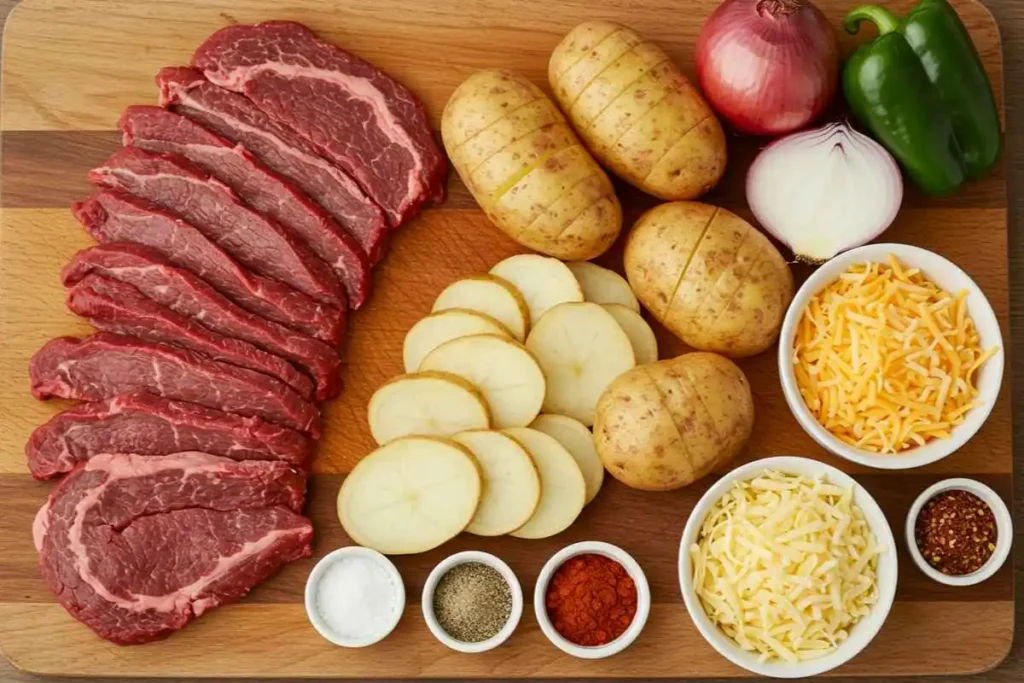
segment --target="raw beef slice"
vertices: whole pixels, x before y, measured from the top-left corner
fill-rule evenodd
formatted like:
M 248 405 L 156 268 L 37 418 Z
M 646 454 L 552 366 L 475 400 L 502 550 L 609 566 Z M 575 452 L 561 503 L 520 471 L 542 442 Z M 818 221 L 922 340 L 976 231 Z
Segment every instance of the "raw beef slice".
M 32 527 L 42 575 L 62 606 L 102 637 L 119 644 L 139 644 L 167 636 L 210 609 L 242 597 L 288 562 L 311 555 L 312 524 L 299 514 L 304 498 L 305 476 L 285 463 L 266 461 L 233 461 L 197 451 L 157 457 L 123 454 L 102 454 L 78 466 L 55 487 Z
M 140 245 L 129 243 L 108 243 L 78 252 L 61 272 L 62 283 L 69 287 L 92 274 L 128 283 L 152 300 L 214 332 L 248 342 L 258 348 L 294 362 L 316 380 L 316 396 L 320 401 L 336 397 L 341 389 L 340 358 L 333 348 L 317 340 L 291 331 L 239 308 L 189 272 L 173 267 L 159 253 Z
M 169 399 L 190 402 L 245 416 L 256 416 L 319 437 L 320 423 L 317 408 L 283 383 L 266 375 L 216 361 L 193 351 L 104 332 L 82 339 L 62 337 L 51 340 L 33 355 L 29 367 L 32 394 L 38 399 L 59 398 L 93 401 L 108 399 L 118 394 L 141 390 Z
M 321 303 L 279 281 L 255 274 L 241 266 L 196 228 L 160 206 L 116 189 L 106 189 L 71 207 L 74 215 L 92 237 L 101 243 L 126 242 L 143 245 L 159 252 L 172 264 L 200 277 L 244 309 L 255 314 L 336 345 L 340 343 L 344 331 L 345 317 L 342 310 Z
M 424 107 L 408 89 L 367 62 L 321 40 L 304 25 L 293 22 L 276 21 L 250 25 L 231 25 L 216 32 L 196 50 L 192 62 L 211 82 L 233 91 L 243 93 L 271 117 L 304 135 L 324 157 L 341 167 L 383 208 L 392 227 L 399 225 L 416 212 L 424 202 L 443 199 L 447 164 L 432 134 Z
M 161 104 L 201 125 L 228 140 L 242 145 L 265 165 L 293 183 L 321 206 L 342 226 L 356 238 L 372 265 L 378 263 L 383 257 L 387 227 L 383 212 L 344 171 L 320 156 L 310 142 L 294 131 L 276 122 L 245 97 L 210 83 L 199 70 L 189 67 L 167 67 L 160 71 L 156 79 L 161 92 Z
M 313 442 L 298 432 L 254 417 L 244 417 L 204 407 L 197 404 L 169 400 L 143 392 L 132 392 L 94 403 L 83 403 L 56 415 L 34 431 L 26 445 L 25 452 L 30 471 L 36 479 L 47 479 L 69 471 L 78 463 L 104 453 L 131 453 L 156 456 L 201 449 L 205 452 L 237 460 L 280 460 L 304 468 L 313 450 Z
M 292 184 L 261 164 L 242 146 L 229 143 L 188 118 L 156 106 L 136 105 L 125 109 L 118 124 L 124 135 L 124 143 L 152 152 L 177 154 L 186 158 L 231 188 L 251 207 L 277 221 L 304 241 L 310 249 L 335 270 L 345 290 L 351 308 L 360 308 L 367 298 L 371 281 L 369 267 L 366 256 L 354 238 L 342 229 L 321 207 L 304 195 Z

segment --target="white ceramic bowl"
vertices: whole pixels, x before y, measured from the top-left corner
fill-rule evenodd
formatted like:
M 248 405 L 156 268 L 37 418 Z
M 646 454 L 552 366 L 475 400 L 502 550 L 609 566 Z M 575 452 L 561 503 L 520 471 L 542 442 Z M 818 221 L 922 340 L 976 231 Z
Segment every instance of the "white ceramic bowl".
M 542 568 L 535 585 L 534 596 L 534 606 L 536 617 L 543 633 L 554 645 L 567 654 L 583 659 L 601 659 L 617 654 L 631 645 L 641 633 L 647 621 L 651 606 L 650 588 L 643 570 L 631 555 L 617 546 L 605 542 L 585 541 L 570 545 L 553 555 Z M 637 592 L 637 610 L 633 620 L 622 635 L 603 646 L 581 646 L 567 640 L 558 633 L 548 616 L 545 601 L 548 585 L 555 571 L 571 558 L 583 554 L 595 554 L 605 556 L 619 563 L 633 579 Z
M 908 513 L 905 524 L 905 535 L 910 555 L 922 572 L 937 582 L 953 586 L 968 586 L 977 584 L 993 576 L 1005 562 L 1009 555 L 1013 537 L 1012 518 L 1008 508 L 1000 496 L 989 487 L 977 481 L 964 478 L 955 478 L 941 481 L 926 489 L 915 501 Z M 925 504 L 936 495 L 949 490 L 964 490 L 974 494 L 989 506 L 993 513 L 997 524 L 997 537 L 996 548 L 989 560 L 978 570 L 970 574 L 959 576 L 946 575 L 933 568 L 922 556 L 915 539 L 915 526 L 918 515 Z
M 688 519 L 681 541 L 679 555 L 679 575 L 684 601 L 691 618 L 706 641 L 732 663 L 759 675 L 780 678 L 799 678 L 817 675 L 833 669 L 850 660 L 868 645 L 883 625 L 894 599 L 897 582 L 897 552 L 891 529 L 883 513 L 871 495 L 853 479 L 836 468 L 814 460 L 798 457 L 773 457 L 752 462 L 735 469 L 715 483 L 699 501 Z M 780 661 L 758 662 L 759 655 L 742 649 L 710 620 L 695 592 L 689 549 L 696 541 L 705 518 L 713 505 L 737 482 L 754 478 L 768 469 L 811 477 L 823 475 L 831 483 L 844 488 L 854 487 L 854 502 L 859 506 L 883 551 L 878 560 L 877 576 L 879 596 L 870 613 L 852 627 L 849 638 L 829 654 L 816 659 L 795 663 Z
M 456 651 L 466 653 L 480 653 L 496 648 L 507 640 L 518 626 L 523 610 L 523 593 L 517 577 L 510 567 L 503 561 L 494 555 L 479 551 L 465 551 L 450 556 L 438 564 L 429 575 L 424 587 L 421 600 L 421 606 L 424 617 L 430 631 L 443 644 Z M 489 639 L 474 643 L 460 641 L 450 636 L 441 626 L 434 612 L 433 603 L 434 593 L 439 581 L 449 570 L 458 565 L 471 562 L 477 562 L 489 566 L 499 572 L 508 584 L 511 593 L 512 607 L 508 620 L 501 630 Z
M 1004 344 L 997 318 L 990 304 L 979 287 L 964 271 L 942 256 L 917 247 L 901 244 L 871 244 L 840 254 L 817 269 L 797 292 L 786 314 L 779 339 L 778 363 L 784 394 L 790 408 L 802 428 L 820 445 L 838 456 L 866 466 L 883 469 L 908 469 L 922 466 L 938 461 L 959 449 L 977 432 L 989 415 L 998 397 L 1004 370 Z M 920 269 L 926 277 L 951 294 L 967 289 L 967 308 L 978 332 L 984 350 L 997 345 L 1001 349 L 981 367 L 975 379 L 982 404 L 969 412 L 964 422 L 953 429 L 951 438 L 935 440 L 900 454 L 879 454 L 854 448 L 831 435 L 815 418 L 806 405 L 798 389 L 792 362 L 792 348 L 799 322 L 810 299 L 854 264 L 868 261 L 885 262 L 891 253 L 907 267 Z
M 337 645 L 350 648 L 358 648 L 370 646 L 382 640 L 392 632 L 400 620 L 405 607 L 405 588 L 402 578 L 394 564 L 383 555 L 374 550 L 358 546 L 350 546 L 335 550 L 323 557 L 314 567 L 307 580 L 304 595 L 305 607 L 309 620 L 319 634 L 329 641 Z M 387 573 L 396 587 L 396 600 L 398 607 L 393 616 L 380 631 L 363 639 L 346 638 L 332 629 L 322 616 L 316 605 L 316 589 L 323 575 L 330 566 L 340 560 L 349 557 L 361 557 L 373 561 Z

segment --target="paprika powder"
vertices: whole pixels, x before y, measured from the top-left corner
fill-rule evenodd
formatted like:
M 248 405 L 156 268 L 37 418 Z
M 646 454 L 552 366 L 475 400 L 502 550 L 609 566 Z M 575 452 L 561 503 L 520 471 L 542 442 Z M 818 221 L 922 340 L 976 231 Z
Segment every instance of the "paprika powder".
M 637 589 L 635 583 L 623 566 L 611 558 L 596 554 L 583 554 L 571 558 L 555 571 L 547 587 L 545 598 L 547 613 L 556 631 L 568 641 L 581 646 L 601 646 L 611 642 L 623 634 L 632 622 L 637 610 Z

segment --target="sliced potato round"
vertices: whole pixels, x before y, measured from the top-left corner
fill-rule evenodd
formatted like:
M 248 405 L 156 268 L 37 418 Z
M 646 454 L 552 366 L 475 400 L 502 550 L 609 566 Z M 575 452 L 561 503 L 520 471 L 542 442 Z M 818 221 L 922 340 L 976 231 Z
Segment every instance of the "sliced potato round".
M 408 554 L 424 552 L 442 544 L 460 533 L 470 522 L 478 505 L 482 491 L 482 480 L 479 466 L 469 450 L 452 440 L 436 437 L 415 436 L 396 440 L 374 451 L 361 460 L 345 479 L 338 495 L 337 507 L 340 521 L 348 536 L 358 544 L 386 554 Z
M 603 308 L 610 313 L 626 334 L 633 348 L 636 365 L 651 363 L 658 361 L 658 349 L 656 337 L 652 329 L 639 313 L 625 306 L 618 304 L 604 304 Z
M 541 487 L 541 496 L 535 512 L 524 525 L 511 533 L 514 537 L 528 539 L 546 538 L 559 533 L 569 527 L 579 515 L 585 505 L 586 487 L 582 472 L 570 452 L 554 438 L 542 432 L 528 428 L 511 428 L 503 431 L 525 447 L 532 457 L 540 475 Z
M 443 372 L 423 372 L 397 376 L 376 390 L 368 404 L 368 421 L 371 434 L 378 444 L 383 445 L 398 438 L 415 435 L 434 436 L 450 436 L 470 429 L 488 429 L 490 425 L 490 412 L 485 399 L 478 389 L 460 376 Z
M 458 280 L 445 288 L 434 302 L 432 313 L 450 309 L 463 309 L 479 312 L 489 316 L 504 325 L 518 341 L 523 341 L 529 329 L 530 319 L 529 309 L 518 289 L 504 279 L 487 275 L 482 275 Z
M 543 372 L 535 359 L 522 345 L 511 339 L 495 335 L 473 335 L 452 340 L 434 349 L 421 363 L 421 371 L 438 371 L 451 373 L 462 377 L 481 391 L 491 411 L 493 426 L 497 428 L 524 426 L 532 422 L 541 409 L 546 391 L 546 384 Z
M 590 262 L 578 261 L 565 263 L 577 279 L 582 289 L 585 301 L 600 304 L 621 304 L 637 312 L 641 311 L 639 303 L 628 283 L 624 277 L 613 271 Z
M 566 265 L 557 259 L 535 254 L 519 254 L 503 260 L 490 269 L 490 274 L 500 277 L 509 282 L 519 291 L 526 302 L 529 310 L 531 326 L 536 323 L 545 312 L 556 305 L 567 302 L 584 302 L 584 294 L 579 282 Z
M 596 496 L 602 487 L 605 471 L 596 449 L 591 431 L 579 421 L 564 415 L 542 414 L 529 426 L 553 437 L 573 456 L 583 475 L 586 487 L 585 504 L 589 504 Z
M 527 339 L 526 348 L 533 354 L 543 371 L 548 384 L 543 404 L 543 411 L 573 417 L 588 426 L 593 424 L 598 400 L 603 392 L 619 375 L 635 366 L 635 359 L 629 338 L 612 316 L 597 303 L 565 303 L 554 307 L 541 318 Z
M 416 372 L 423 359 L 436 347 L 450 340 L 475 334 L 494 334 L 511 338 L 512 334 L 506 327 L 491 316 L 472 310 L 455 308 L 443 310 L 429 315 L 417 322 L 406 335 L 403 346 L 403 360 L 406 373 Z
M 462 432 L 452 438 L 470 450 L 477 459 L 483 478 L 483 493 L 475 514 L 466 531 L 480 536 L 495 536 L 507 534 L 519 528 L 531 518 L 539 503 L 541 492 L 540 476 L 530 453 L 513 438 L 500 432 L 482 430 Z

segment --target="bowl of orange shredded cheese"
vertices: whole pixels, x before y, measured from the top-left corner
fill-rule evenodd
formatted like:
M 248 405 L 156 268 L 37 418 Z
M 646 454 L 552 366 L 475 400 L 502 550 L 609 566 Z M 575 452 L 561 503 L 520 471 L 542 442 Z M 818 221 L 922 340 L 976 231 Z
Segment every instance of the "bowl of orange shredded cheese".
M 940 255 L 907 244 L 874 244 L 849 251 L 824 264 L 801 287 L 788 310 L 780 336 L 779 370 L 787 403 L 804 430 L 824 448 L 851 461 L 878 468 L 903 469 L 926 465 L 954 453 L 976 433 L 990 413 L 1000 391 L 1004 366 L 1000 327 L 993 309 L 979 287 L 964 271 Z

